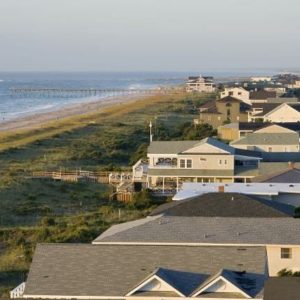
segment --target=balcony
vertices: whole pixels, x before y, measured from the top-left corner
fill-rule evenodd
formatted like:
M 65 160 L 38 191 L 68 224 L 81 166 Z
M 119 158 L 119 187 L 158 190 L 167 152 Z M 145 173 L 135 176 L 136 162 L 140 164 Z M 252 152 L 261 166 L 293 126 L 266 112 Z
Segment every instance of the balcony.
M 152 166 L 150 166 L 150 168 L 167 169 L 174 168 L 178 168 L 177 163 L 177 158 L 158 158 L 157 162 Z

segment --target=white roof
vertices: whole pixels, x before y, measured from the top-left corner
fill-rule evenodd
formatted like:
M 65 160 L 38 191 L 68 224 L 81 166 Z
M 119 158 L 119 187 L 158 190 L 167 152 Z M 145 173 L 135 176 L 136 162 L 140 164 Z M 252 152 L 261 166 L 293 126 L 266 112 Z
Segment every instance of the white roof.
M 181 190 L 173 197 L 173 200 L 176 201 L 182 200 L 198 196 L 207 193 L 218 192 L 220 186 L 224 187 L 224 192 L 237 193 L 252 195 L 262 195 L 275 196 L 281 193 L 300 194 L 300 184 L 282 183 L 183 183 Z

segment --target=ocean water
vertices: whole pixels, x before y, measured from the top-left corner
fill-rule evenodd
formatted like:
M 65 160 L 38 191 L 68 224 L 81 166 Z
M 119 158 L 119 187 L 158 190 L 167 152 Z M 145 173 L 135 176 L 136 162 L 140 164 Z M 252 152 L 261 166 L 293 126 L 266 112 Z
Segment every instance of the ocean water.
M 88 73 L 84 72 L 62 73 L 32 73 L 34 72 L 6 73 L 0 72 L 0 122 L 18 118 L 42 112 L 46 112 L 60 109 L 64 109 L 68 105 L 79 103 L 85 103 L 98 100 L 105 101 L 109 97 L 119 95 L 116 93 L 100 93 L 92 96 L 79 94 L 67 95 L 49 94 L 21 94 L 12 92 L 12 88 L 38 88 L 87 89 L 149 89 L 164 86 L 174 86 L 183 83 L 185 79 L 185 75 L 180 73 L 144 73 L 140 72 L 132 73 Z
M 68 105 L 79 103 L 85 103 L 97 100 L 104 101 L 113 94 L 108 93 L 104 93 L 91 96 L 77 94 L 64 96 L 45 94 L 25 95 L 12 93 L 11 88 L 60 88 L 91 89 L 95 88 L 100 89 L 145 89 L 154 88 L 162 86 L 173 86 L 184 83 L 188 76 L 199 75 L 197 72 L 117 72 L 74 72 L 70 73 L 38 72 L 21 72 L 17 73 L 11 72 L 0 72 L 0 122 L 19 118 L 37 113 L 63 109 Z M 219 71 L 205 72 L 201 75 L 211 75 L 217 78 L 239 77 L 262 74 L 267 75 L 275 74 L 280 70 L 232 70 L 230 71 Z

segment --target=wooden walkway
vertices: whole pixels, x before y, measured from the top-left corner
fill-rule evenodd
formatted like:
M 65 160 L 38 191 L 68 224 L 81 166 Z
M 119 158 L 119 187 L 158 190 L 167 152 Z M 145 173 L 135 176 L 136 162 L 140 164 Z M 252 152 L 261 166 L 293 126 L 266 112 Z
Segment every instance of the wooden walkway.
M 121 171 L 119 172 L 114 171 L 108 172 L 110 171 L 104 171 L 96 172 L 90 171 L 77 170 L 73 171 L 47 171 L 33 172 L 30 178 L 47 178 L 57 180 L 76 182 L 81 180 L 84 181 L 89 181 L 94 182 L 105 183 L 115 185 L 122 183 L 132 183 L 132 172 Z
M 46 172 L 43 171 L 39 172 L 33 172 L 31 178 L 47 178 L 51 179 L 64 181 L 75 182 L 82 180 L 101 183 L 109 183 L 109 176 L 110 172 L 102 172 L 80 171 L 62 171 Z

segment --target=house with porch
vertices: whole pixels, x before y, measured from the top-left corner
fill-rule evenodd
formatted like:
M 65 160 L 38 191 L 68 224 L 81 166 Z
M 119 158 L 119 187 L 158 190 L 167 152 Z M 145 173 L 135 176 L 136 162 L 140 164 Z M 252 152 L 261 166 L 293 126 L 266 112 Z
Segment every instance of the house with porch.
M 210 76 L 190 76 L 186 84 L 186 92 L 189 93 L 211 93 L 215 92 L 216 88 L 214 81 L 214 78 Z
M 258 152 L 243 150 L 234 148 L 213 138 L 207 138 L 200 141 L 155 141 L 150 144 L 148 151 L 147 187 L 153 190 L 161 190 L 162 192 L 174 190 L 178 190 L 181 183 L 186 181 L 191 182 L 222 182 L 247 181 L 248 176 L 239 176 L 236 172 L 237 165 L 241 169 L 251 167 L 257 168 L 261 158 Z

